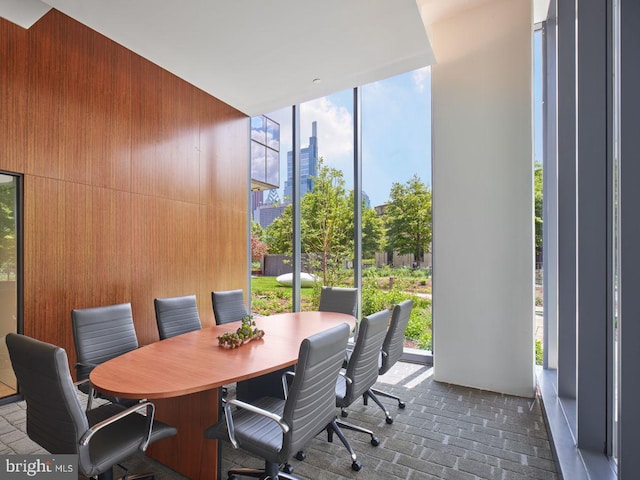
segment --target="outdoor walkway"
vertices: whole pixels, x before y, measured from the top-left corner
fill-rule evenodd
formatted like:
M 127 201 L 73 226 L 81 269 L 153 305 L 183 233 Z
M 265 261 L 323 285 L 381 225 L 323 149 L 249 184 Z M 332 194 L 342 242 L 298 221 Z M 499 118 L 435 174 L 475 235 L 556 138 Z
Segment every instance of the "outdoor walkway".
M 382 412 L 371 401 L 368 407 L 357 401 L 349 410 L 348 422 L 361 424 L 375 431 L 382 443 L 377 447 L 370 446 L 368 436 L 353 432 L 345 432 L 364 466 L 360 472 L 354 472 L 347 452 L 336 437 L 333 444 L 327 443 L 325 433 L 316 437 L 309 446 L 305 462 L 291 460 L 296 475 L 309 480 L 336 480 L 349 479 L 372 480 L 523 480 L 527 479 L 558 480 L 545 426 L 538 401 L 454 386 L 433 381 L 430 367 L 399 362 L 391 371 L 379 379 L 378 388 L 400 395 L 408 406 L 401 411 L 392 400 L 384 399 L 395 420 L 392 425 L 387 425 Z M 20 402 L 0 407 L 0 453 L 46 453 L 28 439 L 25 433 L 25 404 Z M 180 479 L 184 478 L 141 455 L 137 455 L 125 463 L 132 472 L 154 471 L 158 480 Z M 223 480 L 230 466 L 261 466 L 263 462 L 225 444 L 223 448 Z

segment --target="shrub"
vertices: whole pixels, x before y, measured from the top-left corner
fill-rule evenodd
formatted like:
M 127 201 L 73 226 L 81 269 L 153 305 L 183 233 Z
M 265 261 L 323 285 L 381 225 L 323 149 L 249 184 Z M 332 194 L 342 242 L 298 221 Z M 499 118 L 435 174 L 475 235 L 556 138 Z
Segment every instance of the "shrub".
M 536 365 L 542 365 L 543 363 L 543 348 L 542 343 L 540 340 L 536 340 L 535 343 L 535 357 Z
M 415 303 L 405 333 L 405 337 L 414 341 L 417 342 L 418 349 L 431 350 L 432 346 L 432 319 L 430 307 L 416 307 Z

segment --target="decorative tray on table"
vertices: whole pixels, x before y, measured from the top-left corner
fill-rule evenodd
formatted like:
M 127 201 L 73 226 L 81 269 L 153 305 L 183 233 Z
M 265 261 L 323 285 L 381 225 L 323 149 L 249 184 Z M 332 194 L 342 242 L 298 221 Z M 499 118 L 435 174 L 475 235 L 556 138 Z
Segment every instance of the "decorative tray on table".
M 232 349 L 237 348 L 253 340 L 261 339 L 265 333 L 263 330 L 257 328 L 255 322 L 250 315 L 248 315 L 242 318 L 242 325 L 234 332 L 227 332 L 217 337 L 219 342 L 219 346 L 223 348 Z

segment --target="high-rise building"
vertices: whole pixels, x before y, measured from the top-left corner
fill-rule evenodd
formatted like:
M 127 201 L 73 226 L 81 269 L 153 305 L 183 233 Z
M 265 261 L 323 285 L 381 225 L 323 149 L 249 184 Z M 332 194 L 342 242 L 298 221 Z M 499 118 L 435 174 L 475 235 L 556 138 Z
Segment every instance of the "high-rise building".
M 363 203 L 363 207 L 366 208 L 371 208 L 371 202 L 369 197 L 367 193 L 363 190 L 361 194 L 362 195 Z
M 317 122 L 312 122 L 312 134 L 309 138 L 309 146 L 300 150 L 300 184 L 301 188 L 300 195 L 301 199 L 308 191 L 313 191 L 313 183 L 314 179 L 317 174 L 318 152 L 317 132 Z M 287 179 L 285 183 L 283 203 L 291 203 L 293 180 L 293 151 L 287 152 Z

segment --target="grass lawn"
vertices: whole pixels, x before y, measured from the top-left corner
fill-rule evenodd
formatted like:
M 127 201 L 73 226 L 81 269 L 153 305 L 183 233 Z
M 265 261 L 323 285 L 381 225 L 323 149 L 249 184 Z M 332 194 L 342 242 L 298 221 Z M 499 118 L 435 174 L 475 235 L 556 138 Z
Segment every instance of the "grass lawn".
M 280 291 L 291 298 L 291 287 L 286 287 L 281 285 L 276 281 L 276 277 L 262 276 L 260 277 L 251 277 L 251 283 L 252 293 L 260 294 L 266 291 Z M 301 289 L 301 296 L 311 298 L 313 295 L 313 288 L 311 287 Z
M 260 277 L 251 277 L 252 310 L 257 313 L 263 314 L 278 313 L 287 311 L 291 311 L 292 295 L 292 291 L 291 287 L 282 286 L 276 281 L 276 277 L 264 276 Z M 309 310 L 314 308 L 305 308 L 305 306 L 311 307 L 314 302 L 314 287 L 301 288 L 301 296 L 302 310 Z

